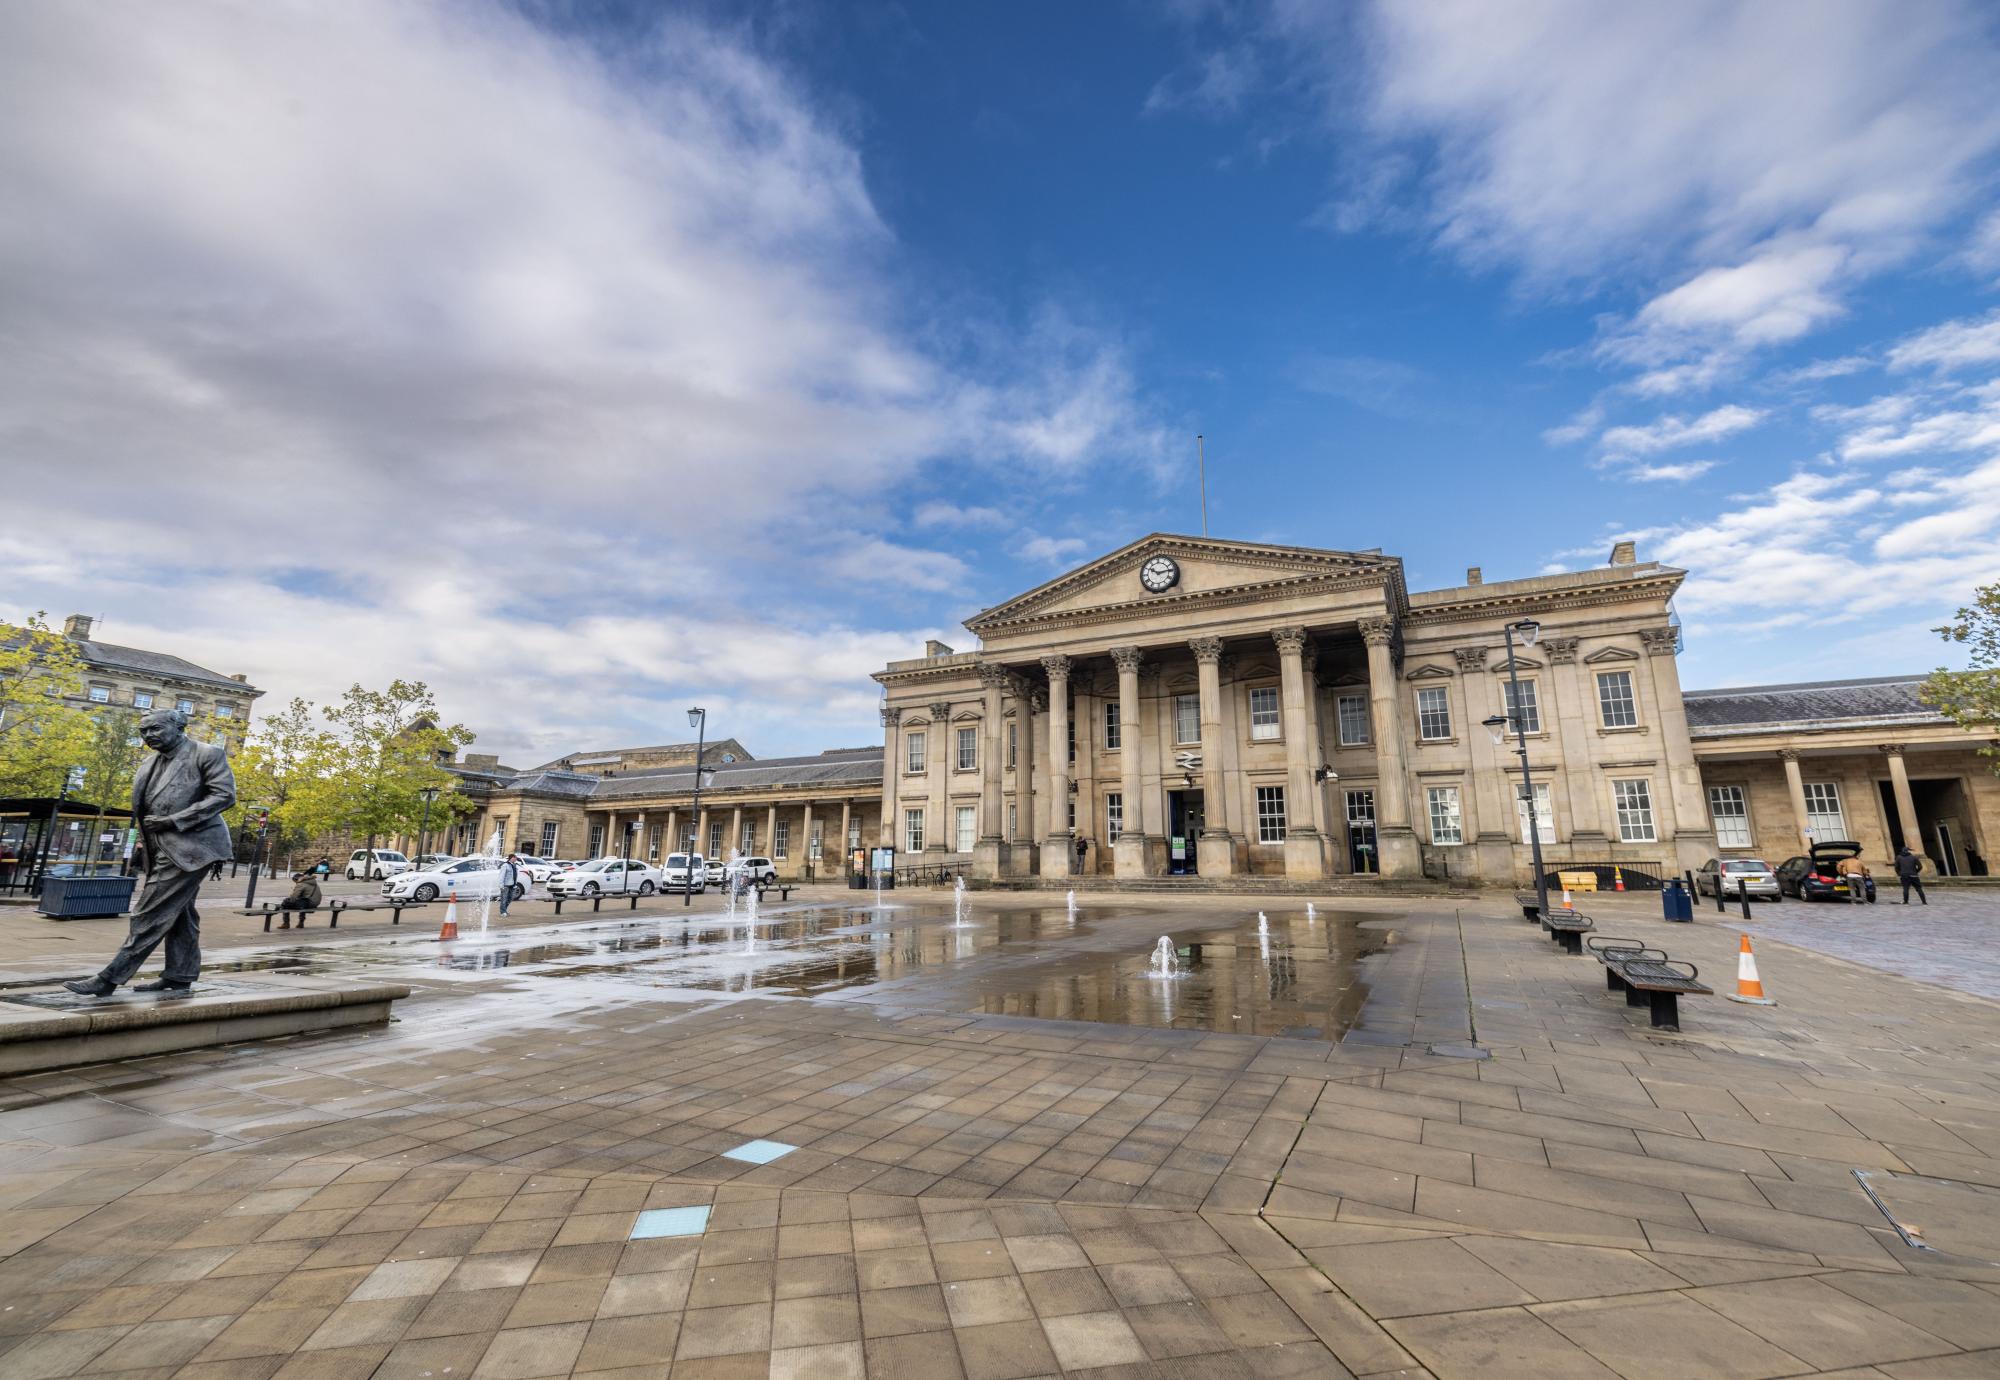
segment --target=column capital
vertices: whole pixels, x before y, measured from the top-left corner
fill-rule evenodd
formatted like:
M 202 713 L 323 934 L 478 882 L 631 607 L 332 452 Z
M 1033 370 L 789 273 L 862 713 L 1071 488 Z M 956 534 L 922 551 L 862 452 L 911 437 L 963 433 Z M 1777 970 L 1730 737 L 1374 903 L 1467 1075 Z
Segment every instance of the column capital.
M 1573 663 L 1576 657 L 1579 639 L 1572 637 L 1563 637 L 1549 638 L 1545 637 L 1540 640 L 1539 644 L 1544 650 L 1551 664 L 1566 664 Z
M 1794 762 L 1800 758 L 1798 750 L 1791 748 L 1781 748 L 1776 751 L 1776 756 L 1782 760 Z
M 1670 626 L 1656 628 L 1640 629 L 1639 634 L 1647 654 L 1653 656 L 1674 655 L 1679 637 L 1678 629 Z
M 1899 757 L 1904 754 L 1904 744 L 1881 744 L 1877 750 L 1888 756 Z
M 1272 630 L 1271 635 L 1278 649 L 1282 654 L 1301 655 L 1307 643 L 1307 630 L 1302 626 L 1289 626 Z
M 1143 655 L 1137 646 L 1124 646 L 1110 649 L 1110 655 L 1120 673 L 1137 673 L 1143 661 Z
M 900 722 L 902 711 L 900 707 L 883 706 L 880 711 L 881 724 L 886 728 L 896 727 Z
M 951 706 L 949 701 L 932 702 L 927 706 L 934 720 L 940 723 L 945 723 L 949 721 Z
M 1390 645 L 1395 631 L 1395 625 L 1392 620 L 1385 618 L 1365 618 L 1358 621 L 1357 626 L 1365 643 L 1371 647 L 1386 647 Z
M 1004 689 L 1008 687 L 1011 677 L 1008 669 L 996 663 L 982 662 L 976 666 L 976 672 L 982 687 L 991 690 Z
M 1461 674 L 1484 669 L 1488 651 L 1486 647 L 1459 647 L 1452 650 Z
M 1066 681 L 1074 664 L 1072 658 L 1063 654 L 1050 654 L 1040 658 L 1041 664 L 1051 681 L 1062 680 Z
M 1198 664 L 1209 665 L 1219 665 L 1223 652 L 1223 644 L 1220 638 L 1205 637 L 1190 639 L 1189 646 Z

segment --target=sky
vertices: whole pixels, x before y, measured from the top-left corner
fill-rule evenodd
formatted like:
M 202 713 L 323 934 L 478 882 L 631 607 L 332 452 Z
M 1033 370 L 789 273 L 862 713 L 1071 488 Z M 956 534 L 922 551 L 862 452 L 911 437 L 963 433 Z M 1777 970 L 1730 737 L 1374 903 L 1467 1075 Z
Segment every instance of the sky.
M 0 7 L 0 618 L 97 614 L 101 636 L 247 675 L 276 702 L 417 677 L 502 760 L 527 764 L 579 748 L 685 740 L 688 705 L 762 757 L 877 742 L 875 670 L 936 638 L 969 649 L 961 619 L 1149 532 L 1201 530 L 1195 436 L 1206 437 L 1209 529 L 1215 536 L 1401 555 L 1412 589 L 1601 565 L 1617 538 L 1691 573 L 1678 598 L 1689 687 L 1925 671 L 1953 658 L 1931 629 L 2000 573 L 2000 15 L 1980 3 L 1309 3 L 1305 0 L 1164 0 L 1157 4 L 585 3 L 581 0 L 106 0 Z

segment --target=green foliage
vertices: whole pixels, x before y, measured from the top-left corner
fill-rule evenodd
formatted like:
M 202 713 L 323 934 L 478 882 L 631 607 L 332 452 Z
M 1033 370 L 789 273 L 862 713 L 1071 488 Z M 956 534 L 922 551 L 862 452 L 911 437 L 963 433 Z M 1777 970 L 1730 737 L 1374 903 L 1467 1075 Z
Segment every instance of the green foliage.
M 1931 674 L 1921 693 L 1922 700 L 1968 730 L 1992 738 L 2000 735 L 2000 582 L 1977 589 L 1973 606 L 1959 608 L 1953 621 L 1935 629 L 1946 641 L 1967 648 L 1968 669 L 1954 672 L 1940 667 Z M 1978 750 L 1994 762 L 1994 770 L 2000 774 L 2000 749 L 1989 743 Z
M 147 751 L 139 736 L 140 714 L 129 708 L 102 708 L 88 716 L 89 730 L 86 743 L 75 764 L 84 769 L 82 782 L 68 797 L 101 808 L 128 808 L 134 774 Z
M 440 793 L 429 814 L 433 830 L 447 826 L 454 817 L 477 808 L 458 791 L 458 777 L 443 767 L 474 737 L 463 725 L 440 727 L 434 699 L 424 682 L 397 680 L 380 692 L 353 685 L 339 703 L 324 710 L 333 741 L 331 778 L 340 786 L 337 822 L 356 835 L 366 835 L 370 847 L 380 835 L 417 831 L 424 814 L 423 789 L 434 788 Z
M 311 703 L 295 697 L 286 709 L 268 714 L 257 721 L 247 741 L 232 763 L 236 779 L 238 803 L 227 818 L 233 831 L 240 833 L 254 811 L 268 809 L 271 813 L 273 838 L 306 839 L 326 832 L 338 825 L 338 787 L 333 775 L 335 741 L 332 734 L 316 724 Z
M 82 764 L 90 749 L 95 728 L 88 714 L 66 697 L 82 695 L 84 666 L 72 640 L 50 629 L 39 612 L 20 625 L 0 621 L 0 796 L 47 796 L 59 793 L 69 768 Z

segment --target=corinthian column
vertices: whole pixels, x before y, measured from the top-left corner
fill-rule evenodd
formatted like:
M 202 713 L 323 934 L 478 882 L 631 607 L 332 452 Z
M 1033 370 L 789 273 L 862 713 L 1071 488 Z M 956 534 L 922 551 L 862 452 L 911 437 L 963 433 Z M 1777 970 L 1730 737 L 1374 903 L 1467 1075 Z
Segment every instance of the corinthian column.
M 1142 658 L 1139 648 L 1127 646 L 1110 650 L 1118 675 L 1120 788 L 1122 819 L 1120 836 L 1113 845 L 1115 874 L 1123 878 L 1147 875 L 1147 850 L 1143 824 L 1141 795 L 1143 790 L 1141 716 L 1138 682 Z
M 1070 785 L 1070 765 L 1067 749 L 1069 714 L 1069 676 L 1072 665 L 1071 657 L 1058 654 L 1042 657 L 1041 661 L 1049 679 L 1048 743 L 1049 747 L 1049 830 L 1042 846 L 1042 876 L 1068 875 L 1072 871 L 1071 838 L 1066 815 Z
M 1198 666 L 1199 720 L 1202 760 L 1204 826 L 1196 844 L 1198 872 L 1207 876 L 1233 875 L 1237 870 L 1235 840 L 1229 828 L 1230 809 L 1226 793 L 1221 722 L 1220 663 L 1224 646 L 1219 638 L 1199 638 L 1189 641 Z
M 1391 649 L 1395 626 L 1386 618 L 1361 619 L 1358 626 L 1367 648 L 1372 726 L 1376 737 L 1377 785 L 1375 793 L 1378 859 L 1383 876 L 1421 876 L 1421 858 L 1411 826 L 1399 692 Z
M 973 856 L 974 877 L 996 880 L 1005 872 L 1008 852 L 1002 815 L 1002 771 L 1004 747 L 1003 692 L 1009 682 L 1006 670 L 998 665 L 982 664 L 977 668 L 983 694 L 980 752 L 979 756 L 981 785 L 979 828 Z
M 895 808 L 899 772 L 898 749 L 901 712 L 900 708 L 884 707 L 881 711 L 881 721 L 885 731 L 885 745 L 878 834 L 878 847 L 896 847 L 895 826 Z
M 1282 726 L 1287 752 L 1288 780 L 1286 796 L 1287 820 L 1284 844 L 1286 876 L 1296 878 L 1318 878 L 1325 873 L 1321 835 L 1315 826 L 1313 770 L 1317 764 L 1311 756 L 1312 736 L 1308 723 L 1309 704 L 1305 688 L 1303 656 L 1307 643 L 1307 632 L 1302 626 L 1277 629 L 1271 634 L 1278 648 L 1281 674 Z

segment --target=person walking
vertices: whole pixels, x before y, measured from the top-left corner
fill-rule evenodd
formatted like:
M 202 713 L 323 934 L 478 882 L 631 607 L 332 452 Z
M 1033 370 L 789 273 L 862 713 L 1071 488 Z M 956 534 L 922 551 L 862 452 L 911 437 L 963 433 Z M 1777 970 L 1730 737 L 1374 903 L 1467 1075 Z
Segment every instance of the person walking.
M 1911 889 L 1913 885 L 1921 902 L 1927 906 L 1928 902 L 1921 877 L 1922 859 L 1905 844 L 1899 849 L 1894 861 L 1895 870 L 1902 886 L 1902 903 L 1908 905 Z
M 500 868 L 500 914 L 505 917 L 520 877 L 520 872 L 518 855 L 509 853 Z

